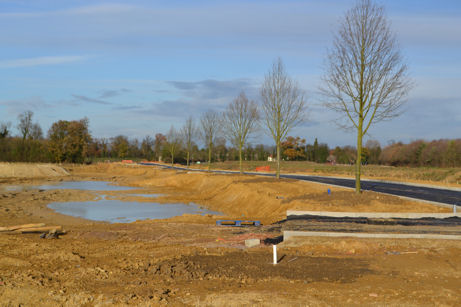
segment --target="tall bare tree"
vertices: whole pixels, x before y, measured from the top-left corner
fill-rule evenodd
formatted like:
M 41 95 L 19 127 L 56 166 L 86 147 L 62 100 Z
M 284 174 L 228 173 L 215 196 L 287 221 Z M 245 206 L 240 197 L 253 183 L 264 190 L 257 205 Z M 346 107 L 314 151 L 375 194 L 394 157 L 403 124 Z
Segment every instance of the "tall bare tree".
M 208 150 L 208 170 L 210 170 L 211 166 L 212 151 L 214 142 L 216 137 L 218 136 L 221 131 L 221 122 L 219 114 L 214 111 L 210 110 L 202 115 L 201 120 L 201 136 Z
M 321 90 L 327 98 L 326 106 L 342 114 L 340 126 L 347 129 L 357 129 L 356 189 L 356 193 L 360 193 L 361 160 L 362 152 L 362 138 L 368 131 L 372 123 L 392 118 L 400 114 L 399 109 L 412 86 L 407 74 L 407 68 L 399 51 L 395 35 L 391 30 L 382 7 L 369 0 L 359 0 L 356 5 L 346 13 L 340 25 L 339 30 L 334 39 L 333 47 L 328 53 L 328 62 L 324 82 L 325 86 Z
M 266 74 L 264 82 L 261 89 L 262 107 L 265 124 L 274 140 L 276 145 L 277 164 L 276 171 L 276 178 L 280 179 L 280 160 L 281 156 L 280 149 L 281 142 L 287 135 L 289 131 L 303 120 L 305 102 L 303 94 L 299 88 L 296 81 L 290 78 L 286 73 L 281 58 L 278 58 L 273 64 L 272 69 Z
M 25 141 L 30 135 L 32 128 L 33 124 L 32 122 L 33 112 L 29 110 L 18 115 L 18 118 L 19 122 L 17 127 L 20 132 L 22 136 L 23 141 Z
M 244 92 L 241 92 L 239 96 L 228 105 L 227 109 L 223 114 L 223 123 L 224 133 L 227 139 L 238 149 L 239 155 L 239 165 L 240 173 L 243 173 L 242 158 L 242 152 L 245 145 L 250 134 L 254 132 L 257 126 L 258 115 L 257 106 L 254 101 L 249 101 Z
M 166 137 L 166 145 L 171 156 L 171 165 L 175 164 L 174 163 L 174 159 L 175 155 L 180 148 L 182 144 L 182 140 L 181 135 L 172 125 Z
M 183 138 L 187 156 L 186 158 L 187 162 L 187 167 L 189 167 L 190 163 L 190 155 L 192 151 L 194 140 L 197 134 L 197 129 L 193 119 L 191 115 L 186 121 L 184 125 L 181 130 L 182 138 Z

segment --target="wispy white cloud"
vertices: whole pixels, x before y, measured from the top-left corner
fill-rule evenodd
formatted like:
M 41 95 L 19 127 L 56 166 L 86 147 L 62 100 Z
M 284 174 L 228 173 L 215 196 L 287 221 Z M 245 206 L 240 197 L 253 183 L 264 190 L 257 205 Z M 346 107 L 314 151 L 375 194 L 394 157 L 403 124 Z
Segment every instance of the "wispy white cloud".
M 26 58 L 1 61 L 0 62 L 0 68 L 6 68 L 27 67 L 37 66 L 50 65 L 56 65 L 82 61 L 89 57 L 83 56 L 46 56 L 42 57 Z
M 71 95 L 75 100 L 79 101 L 93 103 L 104 105 L 108 105 L 112 103 L 99 99 L 97 99 L 89 97 L 82 95 L 73 94 Z

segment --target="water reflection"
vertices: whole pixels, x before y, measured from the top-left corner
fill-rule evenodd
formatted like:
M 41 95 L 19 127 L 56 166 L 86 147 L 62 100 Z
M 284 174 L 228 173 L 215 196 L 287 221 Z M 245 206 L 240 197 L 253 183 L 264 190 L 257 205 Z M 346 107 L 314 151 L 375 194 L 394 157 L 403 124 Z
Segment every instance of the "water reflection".
M 62 214 L 98 221 L 117 222 L 132 222 L 137 220 L 150 219 L 164 219 L 179 216 L 185 213 L 192 214 L 199 214 L 203 215 L 207 214 L 220 215 L 223 213 L 202 209 L 193 203 L 187 204 L 168 204 L 137 202 L 128 202 L 117 200 L 111 200 L 103 199 L 98 201 L 74 202 L 70 202 L 52 203 L 47 206 Z
M 91 191 L 123 191 L 139 189 L 139 188 L 123 186 L 112 185 L 111 182 L 99 181 L 62 181 L 62 182 L 44 185 L 4 185 L 0 186 L 0 189 L 7 192 L 19 192 L 37 189 L 42 190 L 68 189 L 82 190 Z
M 64 181 L 57 184 L 45 185 L 36 186 L 37 189 L 47 190 L 60 189 L 73 189 L 77 190 L 98 191 L 116 191 L 133 190 L 138 188 L 130 187 L 113 185 L 109 182 L 101 181 Z

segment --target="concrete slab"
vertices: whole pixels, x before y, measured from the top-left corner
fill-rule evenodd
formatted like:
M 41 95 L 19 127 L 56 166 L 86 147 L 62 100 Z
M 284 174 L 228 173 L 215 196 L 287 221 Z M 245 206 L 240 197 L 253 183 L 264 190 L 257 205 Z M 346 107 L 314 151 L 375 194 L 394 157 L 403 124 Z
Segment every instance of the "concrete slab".
M 327 232 L 305 231 L 283 231 L 283 237 L 284 241 L 290 239 L 294 237 L 346 237 L 369 238 L 380 238 L 403 239 L 442 239 L 457 240 L 461 240 L 461 235 L 451 235 L 429 234 L 407 234 L 385 233 L 358 233 L 336 232 Z
M 251 247 L 249 248 L 253 247 L 261 245 L 260 244 L 260 239 L 249 239 L 245 240 L 245 246 L 247 247 Z
M 346 217 L 357 218 L 361 217 L 364 218 L 402 218 L 409 219 L 432 218 L 438 218 L 440 219 L 452 217 L 461 217 L 461 212 L 453 213 L 407 213 L 403 212 L 399 213 L 377 212 L 341 212 L 319 211 L 303 211 L 287 210 L 287 217 L 292 216 L 307 215 L 318 216 L 333 217 L 342 218 Z

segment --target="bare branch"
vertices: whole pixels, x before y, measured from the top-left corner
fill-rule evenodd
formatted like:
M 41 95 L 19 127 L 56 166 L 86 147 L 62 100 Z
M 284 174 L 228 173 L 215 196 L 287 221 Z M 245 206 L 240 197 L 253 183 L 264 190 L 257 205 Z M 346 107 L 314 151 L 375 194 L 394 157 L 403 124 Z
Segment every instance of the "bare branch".
M 193 141 L 196 137 L 198 132 L 193 119 L 191 116 L 186 120 L 186 122 L 184 125 L 181 130 L 182 137 L 184 141 L 187 153 L 187 165 L 189 168 L 190 162 L 190 155 L 192 151 Z
M 166 144 L 169 152 L 171 156 L 171 163 L 173 166 L 174 162 L 174 159 L 175 155 L 180 148 L 182 144 L 182 140 L 181 135 L 179 132 L 177 132 L 173 125 L 171 127 L 166 137 L 167 141 Z
M 342 114 L 342 127 L 354 127 L 357 131 L 357 157 L 356 188 L 360 190 L 360 170 L 362 138 L 368 131 L 372 123 L 390 119 L 400 115 L 399 110 L 413 85 L 407 74 L 407 67 L 403 62 L 395 36 L 392 32 L 384 12 L 384 8 L 375 4 L 370 0 L 359 0 L 355 6 L 347 12 L 335 36 L 332 49 L 328 51 L 328 63 L 324 79 L 324 87 L 320 89 L 325 98 L 325 105 L 329 108 Z
M 277 178 L 279 178 L 280 172 L 280 143 L 287 135 L 292 128 L 300 123 L 304 118 L 304 112 L 305 102 L 303 94 L 296 82 L 287 76 L 281 59 L 279 57 L 273 64 L 272 69 L 265 77 L 261 90 L 263 117 L 266 125 L 276 144 L 277 150 Z
M 221 131 L 221 121 L 218 113 L 210 110 L 202 115 L 201 120 L 201 136 L 203 139 L 205 144 L 208 149 L 208 169 L 210 169 L 211 163 L 211 156 L 213 145 L 217 136 Z
M 239 150 L 240 172 L 243 173 L 242 164 L 242 150 L 245 145 L 250 134 L 254 132 L 256 128 L 258 117 L 259 119 L 257 107 L 254 101 L 249 101 L 243 91 L 235 100 L 228 105 L 227 109 L 223 114 L 223 120 L 224 134 L 229 141 Z

